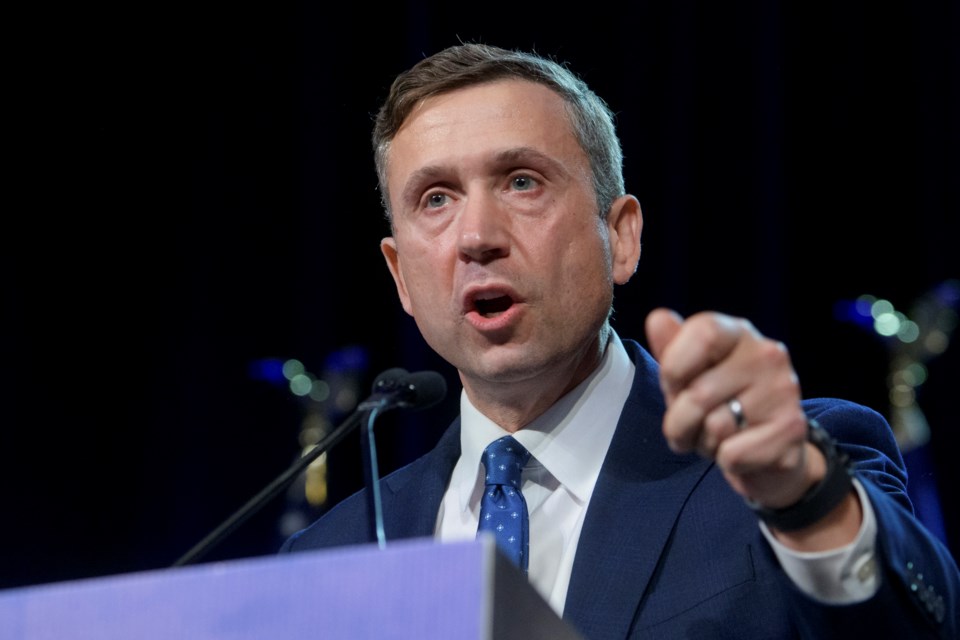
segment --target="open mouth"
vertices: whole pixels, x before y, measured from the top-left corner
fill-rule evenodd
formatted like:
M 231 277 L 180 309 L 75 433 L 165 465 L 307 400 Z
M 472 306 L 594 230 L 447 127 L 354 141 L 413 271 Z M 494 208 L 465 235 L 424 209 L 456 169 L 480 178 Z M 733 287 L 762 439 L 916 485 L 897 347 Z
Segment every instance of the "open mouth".
M 506 311 L 513 304 L 513 300 L 509 296 L 503 295 L 487 299 L 478 299 L 474 300 L 474 306 L 477 313 L 486 318 L 492 318 Z

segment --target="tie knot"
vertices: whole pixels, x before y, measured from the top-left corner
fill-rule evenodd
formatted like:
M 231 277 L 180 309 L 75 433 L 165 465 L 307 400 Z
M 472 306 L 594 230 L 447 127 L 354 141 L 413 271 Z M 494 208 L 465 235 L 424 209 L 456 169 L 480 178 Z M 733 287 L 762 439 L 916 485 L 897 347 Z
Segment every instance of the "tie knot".
M 486 471 L 486 484 L 507 485 L 517 489 L 520 485 L 521 471 L 528 461 L 531 455 L 524 447 L 511 436 L 505 436 L 493 442 L 486 447 L 482 457 L 482 461 Z

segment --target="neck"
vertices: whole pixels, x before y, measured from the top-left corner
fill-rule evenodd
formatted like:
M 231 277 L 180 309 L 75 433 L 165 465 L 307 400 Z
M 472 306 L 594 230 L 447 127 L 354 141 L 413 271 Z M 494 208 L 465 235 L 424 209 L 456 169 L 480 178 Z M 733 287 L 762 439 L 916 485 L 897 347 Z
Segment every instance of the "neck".
M 478 410 L 505 430 L 511 433 L 517 432 L 541 415 L 561 398 L 593 373 L 602 362 L 611 333 L 609 325 L 605 323 L 595 339 L 574 353 L 550 363 L 522 380 L 479 379 L 469 378 L 461 372 L 461 379 L 468 397 Z

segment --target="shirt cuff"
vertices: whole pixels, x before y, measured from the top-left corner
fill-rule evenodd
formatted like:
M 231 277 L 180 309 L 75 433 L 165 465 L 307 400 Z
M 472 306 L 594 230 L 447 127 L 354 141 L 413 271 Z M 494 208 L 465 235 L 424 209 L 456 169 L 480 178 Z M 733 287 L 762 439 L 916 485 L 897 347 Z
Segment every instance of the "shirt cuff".
M 879 587 L 879 577 L 876 565 L 876 550 L 877 524 L 874 510 L 859 480 L 854 477 L 853 482 L 861 504 L 862 523 L 856 538 L 850 543 L 837 549 L 819 552 L 798 552 L 787 547 L 778 541 L 767 526 L 761 521 L 759 525 L 784 570 L 799 589 L 812 598 L 827 604 L 850 604 L 867 600 L 875 594 Z

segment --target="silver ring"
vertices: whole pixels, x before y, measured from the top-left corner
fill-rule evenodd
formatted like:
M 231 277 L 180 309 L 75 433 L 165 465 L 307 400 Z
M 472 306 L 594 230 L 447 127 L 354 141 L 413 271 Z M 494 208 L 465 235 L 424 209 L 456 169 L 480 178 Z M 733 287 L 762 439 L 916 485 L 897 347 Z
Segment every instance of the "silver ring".
M 747 425 L 747 420 L 743 411 L 743 407 L 740 401 L 735 397 L 728 401 L 727 405 L 733 416 L 735 426 L 738 431 L 742 430 Z

